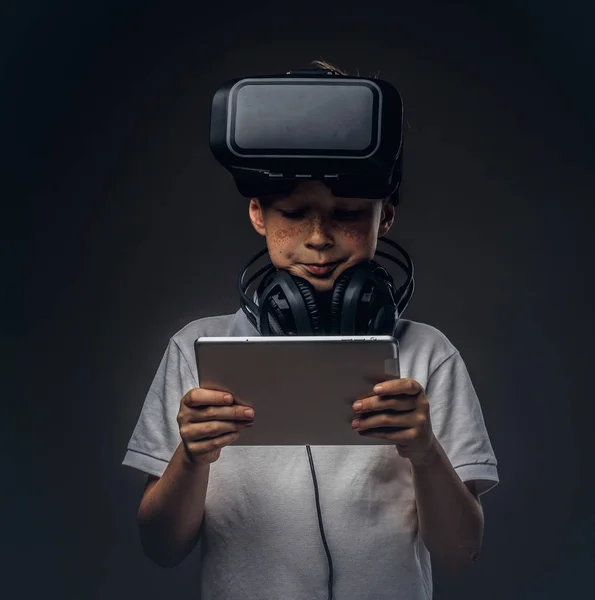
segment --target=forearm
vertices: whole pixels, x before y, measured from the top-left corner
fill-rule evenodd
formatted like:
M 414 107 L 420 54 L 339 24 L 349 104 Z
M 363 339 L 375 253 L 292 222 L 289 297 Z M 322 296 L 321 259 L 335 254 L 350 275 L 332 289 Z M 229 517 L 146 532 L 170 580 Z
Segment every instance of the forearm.
M 142 545 L 146 555 L 159 565 L 165 567 L 176 566 L 189 554 L 196 544 L 203 520 L 210 465 L 196 464 L 189 461 L 181 443 L 162 476 L 143 499 L 139 508 L 138 517 L 139 531 Z
M 412 463 L 414 484 L 421 535 L 431 555 L 452 571 L 456 571 L 475 560 L 480 551 L 483 534 L 483 513 L 479 504 L 456 473 L 440 444 L 436 441 L 434 452 L 425 465 L 416 465 Z

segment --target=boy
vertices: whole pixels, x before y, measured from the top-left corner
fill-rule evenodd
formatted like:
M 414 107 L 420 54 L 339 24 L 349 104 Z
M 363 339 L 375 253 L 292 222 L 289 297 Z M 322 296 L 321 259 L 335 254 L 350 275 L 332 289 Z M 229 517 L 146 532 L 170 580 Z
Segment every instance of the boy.
M 228 447 L 247 426 L 258 425 L 258 417 L 220 392 L 199 388 L 192 343 L 199 336 L 243 336 L 259 334 L 240 309 L 236 314 L 205 318 L 193 322 L 173 336 L 149 392 L 123 463 L 150 474 L 138 513 L 141 540 L 146 554 L 164 568 L 178 565 L 200 541 L 202 597 L 206 599 L 325 599 L 328 567 L 316 518 L 313 487 L 306 454 L 303 447 Z M 313 448 L 325 529 L 334 565 L 333 592 L 338 599 L 429 599 L 432 595 L 430 556 L 456 572 L 477 558 L 482 541 L 483 515 L 478 496 L 498 483 L 497 464 L 483 421 L 480 405 L 461 356 L 444 335 L 428 325 L 400 319 L 393 334 L 399 341 L 402 378 L 381 382 L 354 410 L 354 428 L 364 435 L 391 439 L 395 445 Z M 324 319 L 328 319 L 328 302 L 334 282 L 345 269 L 375 256 L 377 239 L 387 234 L 394 220 L 395 208 L 390 199 L 335 198 L 322 181 L 301 182 L 287 197 L 250 199 L 249 216 L 254 229 L 265 238 L 272 264 L 312 283 Z M 315 264 L 334 263 L 327 270 L 311 267 Z

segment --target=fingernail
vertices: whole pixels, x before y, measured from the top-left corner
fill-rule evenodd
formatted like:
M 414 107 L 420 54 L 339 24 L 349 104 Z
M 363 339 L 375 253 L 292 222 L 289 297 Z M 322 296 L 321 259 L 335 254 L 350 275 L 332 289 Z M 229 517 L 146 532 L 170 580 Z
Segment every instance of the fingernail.
M 376 393 L 378 393 L 382 392 L 383 388 L 381 384 L 375 386 L 373 391 Z
M 245 410 L 244 411 L 244 416 L 251 418 L 254 416 L 254 410 L 252 409 L 247 409 Z
M 362 402 L 358 401 L 354 404 L 354 406 L 353 407 L 355 411 L 359 411 L 361 410 L 363 405 Z
M 353 420 L 352 424 L 352 428 L 355 429 L 359 428 L 360 422 L 357 418 L 356 420 Z

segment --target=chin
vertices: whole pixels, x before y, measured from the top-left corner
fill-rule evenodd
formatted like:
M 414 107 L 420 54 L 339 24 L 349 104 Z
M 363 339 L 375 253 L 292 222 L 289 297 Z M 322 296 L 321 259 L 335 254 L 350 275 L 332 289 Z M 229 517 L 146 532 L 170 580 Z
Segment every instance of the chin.
M 333 288 L 336 277 L 331 280 L 321 280 L 313 278 L 308 278 L 308 281 L 313 285 L 314 289 L 318 292 L 330 292 Z

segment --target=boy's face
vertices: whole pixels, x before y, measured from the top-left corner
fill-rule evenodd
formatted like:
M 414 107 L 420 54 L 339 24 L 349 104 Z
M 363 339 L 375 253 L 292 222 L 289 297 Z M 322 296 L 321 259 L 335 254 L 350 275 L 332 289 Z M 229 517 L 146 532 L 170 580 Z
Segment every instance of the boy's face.
M 388 199 L 376 200 L 353 198 L 336 198 L 322 182 L 308 181 L 297 185 L 291 195 L 277 198 L 266 210 L 255 197 L 250 200 L 249 213 L 251 221 L 256 231 L 265 238 L 273 266 L 310 281 L 317 292 L 329 292 L 340 274 L 353 265 L 373 258 L 376 250 L 377 238 L 385 235 L 390 228 L 394 219 L 394 208 Z M 339 262 L 328 274 L 318 275 L 308 270 L 307 264 L 334 262 Z

